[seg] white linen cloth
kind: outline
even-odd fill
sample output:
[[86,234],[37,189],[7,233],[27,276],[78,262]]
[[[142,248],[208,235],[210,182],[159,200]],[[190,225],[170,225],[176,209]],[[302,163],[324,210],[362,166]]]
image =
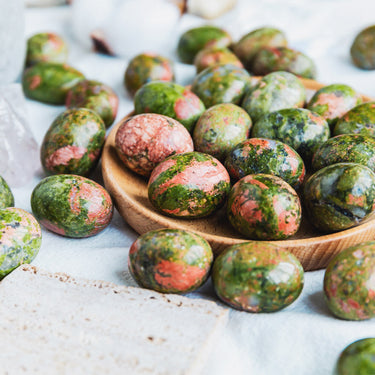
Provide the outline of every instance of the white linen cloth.
[[[361,338],[375,336],[375,319],[361,322],[352,322],[336,319],[329,312],[325,304],[322,291],[324,270],[305,273],[305,286],[302,294],[296,302],[281,312],[270,314],[253,314],[232,310],[225,336],[221,338],[206,367],[205,374],[304,375],[331,375],[339,353],[350,343]],[[228,29],[236,40],[242,35],[257,27],[269,24],[285,30],[291,46],[301,50],[313,58],[317,64],[319,81],[326,83],[345,83],[351,85],[357,90],[375,98],[375,71],[361,71],[350,63],[349,48],[357,32],[363,28],[375,22],[375,2],[371,0],[287,0],[244,0],[239,2],[239,7],[213,22]],[[94,237],[83,239],[69,239],[53,234],[43,228],[43,241],[41,249],[33,264],[50,271],[61,271],[76,276],[92,279],[101,279],[125,285],[135,285],[127,270],[127,251],[137,235],[116,212],[108,228]],[[40,31],[53,31],[59,33],[68,41],[70,49],[69,63],[84,73],[87,78],[99,80],[113,87],[121,99],[117,121],[131,111],[133,106],[132,101],[123,87],[123,76],[128,61],[123,58],[108,57],[96,54],[77,42],[71,32],[69,7],[26,9],[26,37]],[[41,143],[45,133],[56,116],[64,110],[63,106],[47,105],[28,100],[27,105],[29,123],[37,142]],[[31,212],[30,198],[33,188],[44,176],[41,167],[33,180],[23,187],[13,189],[16,206]],[[191,66],[176,63],[177,81],[182,84],[188,84],[196,70]],[[191,16],[183,16],[176,35],[190,27],[205,23],[202,19]],[[211,284],[207,284],[191,296],[215,299]],[[100,181],[99,168],[95,178]],[[86,22],[83,14],[81,22]]]

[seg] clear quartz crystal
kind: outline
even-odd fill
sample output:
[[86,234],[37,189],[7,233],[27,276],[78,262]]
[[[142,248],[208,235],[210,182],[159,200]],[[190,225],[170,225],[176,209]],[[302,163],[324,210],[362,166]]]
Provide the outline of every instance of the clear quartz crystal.
[[26,42],[24,34],[25,23],[24,16],[24,0],[0,0],[0,72],[0,83],[3,84],[14,82],[20,75],[23,68],[26,48]]
[[38,146],[28,125],[26,114],[26,105],[21,86],[17,83],[4,86],[0,86],[0,174],[7,182],[12,187],[19,187],[24,185],[30,181],[40,166]]

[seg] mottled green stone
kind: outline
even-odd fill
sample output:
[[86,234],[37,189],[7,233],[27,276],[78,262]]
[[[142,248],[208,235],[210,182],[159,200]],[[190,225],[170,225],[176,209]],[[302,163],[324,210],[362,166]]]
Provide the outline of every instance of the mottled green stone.
[[129,270],[136,282],[142,287],[164,293],[185,293],[193,291],[199,288],[208,278],[213,260],[213,254],[210,245],[205,239],[198,235],[188,231],[176,229],[161,229],[148,232],[140,236],[132,245],[129,251],[128,264]]
[[12,192],[9,186],[3,177],[0,176],[0,209],[2,209],[8,207],[13,207],[14,205],[14,197]]
[[307,165],[310,165],[312,157],[318,147],[330,137],[330,131],[329,126],[323,118],[311,111],[301,108],[290,108],[272,112],[261,117],[254,125],[252,129],[252,137],[266,138],[279,140],[287,144],[297,151]]
[[306,215],[311,223],[318,229],[325,232],[333,232],[343,230],[358,225],[364,220],[373,212],[375,204],[375,174],[367,167],[359,164],[351,163],[338,163],[323,168],[313,174],[306,182],[304,189],[304,202],[306,209]]
[[315,93],[307,105],[307,109],[311,110],[326,119],[331,128],[336,124],[337,120],[354,107],[362,103],[362,98],[354,89],[347,85],[341,84],[331,84],[333,85],[324,86]]
[[39,101],[52,104],[64,104],[68,90],[70,89],[80,81],[84,79],[84,75],[82,73],[66,64],[40,62],[26,69],[23,74],[22,79],[22,84],[24,93],[28,98]]
[[44,33],[39,33],[32,36],[27,40],[26,65],[29,66],[35,64],[39,62],[43,62],[66,63],[68,56],[68,48],[66,42],[58,35],[49,31]]
[[54,175],[43,179],[33,190],[31,198],[31,205],[34,215],[42,225],[51,231],[63,236],[80,238],[94,235],[106,228],[110,222],[113,212],[113,206],[112,201],[108,193],[102,186],[91,180],[80,176],[72,175]]
[[228,103],[223,103],[213,106],[204,112],[198,121],[194,129],[193,137],[195,150],[201,152],[207,153],[222,161],[232,149],[237,144],[247,139],[252,123],[248,114],[241,108],[234,104]]
[[303,107],[306,99],[306,92],[305,88],[298,78],[291,73],[285,72],[274,72],[265,76],[247,92],[241,105],[249,114],[254,123],[262,116],[271,112],[287,108],[296,108]]
[[295,188],[298,188],[304,180],[305,174],[305,167],[302,159],[295,150],[280,141],[260,138],[251,138],[236,145],[228,155],[225,161],[225,166],[233,180],[238,180],[249,174],[259,174],[259,173],[276,175],[281,178]]
[[304,78],[314,79],[316,76],[316,66],[312,59],[303,53],[299,51],[286,47],[264,47],[254,56],[252,67],[252,72],[256,75],[264,75],[276,71],[286,71]]
[[227,47],[231,44],[232,40],[230,35],[224,30],[218,27],[210,25],[203,26],[191,29],[188,30],[181,35],[179,39],[177,49],[177,53],[181,61],[185,63],[192,64],[197,53],[201,50],[208,47]]
[[334,315],[340,318],[350,320],[363,320],[375,317],[375,290],[373,285],[373,281],[375,277],[375,241],[369,241],[352,246],[342,251],[333,258],[329,263],[325,272],[324,281],[324,293],[326,302],[329,308]]
[[29,263],[36,257],[40,249],[42,236],[40,226],[36,219],[29,213],[19,208],[10,207],[8,208],[0,209],[0,280],[16,268],[22,264]]
[[375,173],[375,139],[372,137],[359,134],[342,134],[329,139],[320,146],[315,153],[312,160],[312,166],[314,170],[318,170],[329,165],[345,162],[358,163],[368,167]]
[[269,27],[263,27],[252,31],[242,37],[238,42],[234,44],[233,48],[234,52],[239,58],[243,63],[246,68],[251,71],[252,69],[252,63],[255,56],[260,49],[264,47],[270,47],[287,46],[287,40],[285,34],[281,31],[275,28]]
[[212,48],[206,48],[200,51],[196,56],[194,60],[194,64],[196,67],[197,73],[199,73],[207,67],[219,64],[229,64],[234,65],[243,69],[243,65],[236,55],[227,48],[210,47]]
[[133,96],[139,88],[140,88],[145,84],[152,81],[160,81],[175,82],[174,63],[169,59],[160,55],[149,53],[143,53],[131,59],[126,69],[124,77],[124,85],[128,92]]
[[148,187],[148,196],[150,201],[154,207],[164,214],[174,217],[183,217],[190,218],[207,216],[223,205],[230,188],[230,179],[228,173],[222,164],[218,160],[207,154],[196,152],[188,152],[190,153],[177,154],[167,158],[154,169],[150,177]]
[[86,108],[95,111],[103,120],[107,128],[113,124],[117,114],[119,100],[117,94],[109,86],[97,81],[91,80],[82,80],[67,92],[66,103],[67,108]]
[[245,69],[229,64],[225,64],[223,65],[216,65],[206,68],[196,76],[192,84],[192,90],[203,102],[207,108],[220,103],[231,103],[239,105],[241,102],[246,91],[250,85],[250,75]]
[[354,342],[347,346],[341,354],[337,362],[336,370],[335,375],[375,375],[375,338],[373,337],[371,338],[365,338]]
[[366,28],[361,31],[355,38],[352,44],[350,51],[351,56],[353,61],[356,66],[362,69],[371,70],[375,69],[375,25]]
[[149,113],[155,113],[164,115],[172,118],[178,121],[185,126],[188,131],[191,133],[197,121],[205,109],[205,106],[199,97],[183,86],[170,82],[155,81],[146,84],[139,89],[134,97],[135,114]]
[[290,185],[280,178],[276,176],[265,174],[248,175],[239,180],[232,188],[229,194],[227,208],[227,215],[230,222],[233,227],[247,238],[263,240],[278,240],[285,239],[293,235],[298,231],[301,220],[301,206],[299,198],[296,192]]
[[342,117],[338,120],[333,130],[333,135],[346,134],[360,134],[375,137],[375,102],[368,102],[359,105],[353,108],[349,111]]
[[82,108],[76,109],[69,109],[60,114],[53,122],[46,133],[42,142],[40,154],[42,166],[47,174],[69,174],[88,175],[96,165],[100,157],[101,152],[105,139],[105,126],[102,120],[97,113],[91,110]]
[[275,312],[287,307],[298,298],[303,288],[304,280],[303,268],[297,258],[292,254],[269,243],[259,242],[249,242],[232,246],[223,251],[216,259],[213,266],[212,279],[215,290],[219,298],[231,306],[237,309],[255,313],[268,312]]

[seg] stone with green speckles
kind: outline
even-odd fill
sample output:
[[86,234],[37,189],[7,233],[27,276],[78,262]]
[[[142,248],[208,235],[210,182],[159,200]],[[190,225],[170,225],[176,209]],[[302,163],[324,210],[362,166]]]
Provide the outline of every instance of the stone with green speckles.
[[206,68],[196,76],[192,84],[192,90],[203,102],[207,108],[220,103],[231,103],[239,105],[241,102],[246,91],[250,85],[250,75],[245,69],[229,64],[225,64],[223,65],[216,65]]
[[82,73],[66,64],[40,62],[28,68],[23,72],[22,83],[24,94],[31,99],[51,104],[65,104],[67,92],[80,81],[84,79],[84,75]]
[[230,178],[228,173],[222,164],[215,158],[207,154],[196,152],[191,152],[175,155],[169,157],[155,167],[151,174],[148,185],[148,196],[150,201],[155,208],[164,214],[174,217],[181,217],[190,218],[207,216],[223,205],[230,188]]
[[273,175],[263,174],[252,174],[244,177],[237,182],[232,188],[229,194],[227,208],[227,216],[232,226],[239,232],[247,238],[257,240],[280,240],[285,239],[293,235],[298,231],[301,221],[301,206],[299,198],[294,189],[286,182],[279,177]]
[[41,246],[42,235],[40,226],[36,219],[29,213],[19,208],[10,207],[8,208],[0,209],[0,280],[8,274],[22,264],[29,263],[36,257]]
[[286,47],[266,47],[261,49],[260,49],[253,59],[252,72],[256,75],[265,75],[271,72],[278,71],[287,71],[303,78],[314,79],[316,76],[316,66],[312,59],[303,53],[299,51]]
[[261,117],[254,125],[252,129],[252,137],[266,138],[279,140],[287,144],[295,150],[303,159],[306,165],[310,165],[313,155],[320,145],[324,143],[330,136],[330,131],[328,123],[320,116],[306,109],[300,108],[289,108],[269,113]]
[[194,65],[196,66],[197,74],[208,67],[219,64],[229,64],[234,65],[243,69],[243,65],[236,55],[227,48],[210,47],[212,48],[207,48],[200,51],[196,56],[194,60]]
[[119,101],[117,94],[109,86],[97,81],[91,80],[82,80],[68,91],[65,104],[67,108],[86,108],[95,111],[103,120],[107,128],[111,126],[116,118]]
[[39,33],[32,36],[27,40],[26,65],[29,66],[41,62],[66,63],[68,56],[68,48],[66,42],[58,35],[49,31],[44,33]]
[[353,163],[338,163],[323,168],[313,174],[306,182],[304,188],[304,201],[307,216],[312,225],[324,232],[334,232],[350,228],[360,224],[372,213],[375,207],[375,173],[365,166]]
[[135,111],[136,114],[149,113],[155,113],[164,115],[172,118],[178,121],[185,126],[188,131],[192,132],[197,121],[204,111],[205,110],[205,106],[198,96],[186,88],[175,83],[158,81],[148,83],[141,87],[136,94],[134,99]]
[[375,337],[361,339],[352,343],[345,348],[338,359],[335,371],[335,375],[371,375],[375,374]]
[[[363,320],[375,317],[375,292],[373,286],[373,281],[375,277],[375,241],[369,241],[349,247],[337,254],[329,263],[326,269],[324,279],[324,293],[326,302],[329,308],[334,315],[342,319],[351,320]],[[351,374],[357,374],[356,372]]]
[[178,43],[177,49],[177,53],[181,61],[188,64],[192,64],[197,53],[201,50],[210,47],[227,47],[231,44],[232,40],[230,35],[224,30],[218,27],[211,25],[207,25],[194,28],[190,29],[183,33],[180,37]]
[[275,28],[269,27],[263,27],[252,31],[242,37],[238,42],[234,44],[233,48],[234,52],[239,58],[243,63],[246,68],[251,71],[252,69],[252,64],[254,57],[259,50],[264,47],[268,46],[270,47],[287,46],[287,40],[285,34],[281,31]]
[[336,124],[337,120],[343,116],[347,112],[354,107],[362,103],[363,102],[362,98],[354,89],[347,85],[341,84],[331,84],[333,85],[324,86],[315,93],[308,103],[307,108],[308,109],[313,111],[326,119],[331,128]]
[[306,99],[306,92],[305,88],[297,77],[291,73],[285,72],[274,72],[265,76],[261,79],[247,92],[241,105],[249,114],[254,123],[262,116],[271,112],[287,108],[296,108],[303,107]]
[[348,134],[360,134],[375,137],[375,102],[367,102],[357,106],[353,108],[349,111],[342,117],[338,120],[333,130],[333,135]]
[[318,170],[329,165],[345,162],[356,163],[364,165],[370,168],[375,173],[375,139],[372,137],[359,134],[342,134],[329,139],[318,148],[313,157],[312,162],[312,167],[314,170]]
[[53,122],[46,133],[42,142],[40,154],[42,166],[47,174],[69,174],[88,175],[96,165],[100,157],[101,152],[105,139],[105,126],[102,120],[97,113],[91,110],[82,108],[76,109],[69,109],[60,114]]
[[41,224],[49,230],[63,236],[79,238],[92,236],[98,233],[107,227],[111,220],[113,212],[113,206],[111,198],[107,191],[99,184],[87,178],[76,175],[54,175],[43,179],[33,190],[31,198],[31,206],[35,216]]
[[232,103],[224,103],[213,106],[204,112],[198,121],[194,129],[193,137],[195,150],[201,152],[208,153],[223,162],[228,153],[239,143],[248,138],[249,133],[252,123],[250,117],[243,109]]
[[371,70],[375,69],[375,24],[362,30],[355,38],[352,44],[350,51],[351,56],[353,61],[356,66],[362,69]]
[[140,236],[132,245],[129,251],[128,262],[128,267],[131,274],[138,284],[142,287],[155,290],[164,293],[185,293],[193,291],[199,288],[208,278],[213,260],[213,254],[210,245],[205,239],[198,235],[188,231],[176,229],[161,229],[148,232]]
[[124,77],[124,85],[128,92],[133,96],[139,88],[140,88],[145,84],[152,81],[159,81],[174,82],[175,80],[174,66],[171,60],[163,56],[151,53],[142,53],[131,59],[126,69]]
[[0,176],[0,209],[1,209],[14,206],[14,197],[12,192],[9,186],[3,177]]
[[117,129],[115,136],[115,148],[118,156],[127,168],[138,174],[146,177],[150,176],[152,171],[158,164],[171,155],[194,151],[194,147],[192,137],[185,127],[177,121],[169,117],[154,113],[142,114],[125,118]]
[[261,138],[251,138],[240,143],[234,147],[228,155],[225,161],[225,166],[233,180],[238,180],[249,174],[259,174],[259,173],[276,175],[291,185],[295,189],[299,187],[303,183],[306,173],[304,164],[302,159],[297,152],[286,144],[276,140],[265,139]]
[[294,255],[270,243],[258,242],[249,242],[231,246],[219,255],[213,264],[212,278],[215,291],[219,298],[234,308],[254,313],[262,313],[275,312],[285,308],[295,301],[301,293],[304,283],[304,273],[301,264]]

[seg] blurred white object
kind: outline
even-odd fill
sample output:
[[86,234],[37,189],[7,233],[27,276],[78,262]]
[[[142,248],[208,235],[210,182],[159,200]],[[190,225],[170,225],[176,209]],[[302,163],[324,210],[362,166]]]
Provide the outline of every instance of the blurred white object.
[[15,81],[19,76],[23,67],[26,47],[24,36],[24,0],[0,0],[0,72],[0,82],[3,84]]
[[75,37],[88,47],[93,44],[89,36],[94,34],[103,47],[117,55],[130,58],[141,52],[150,51],[170,55],[174,49],[177,36],[175,30],[181,15],[179,6],[169,0],[96,0],[94,5],[92,0],[74,0],[72,4],[72,18],[73,30]]
[[70,2],[66,0],[24,0],[27,7],[28,6],[32,7],[35,6],[47,6],[62,5]]
[[28,125],[26,115],[26,105],[22,90],[21,85],[16,84],[0,86],[0,174],[12,188],[22,186],[31,180],[35,172],[40,166],[38,146]]
[[236,6],[237,0],[187,0],[187,12],[208,19],[212,19],[216,18],[225,13]]

